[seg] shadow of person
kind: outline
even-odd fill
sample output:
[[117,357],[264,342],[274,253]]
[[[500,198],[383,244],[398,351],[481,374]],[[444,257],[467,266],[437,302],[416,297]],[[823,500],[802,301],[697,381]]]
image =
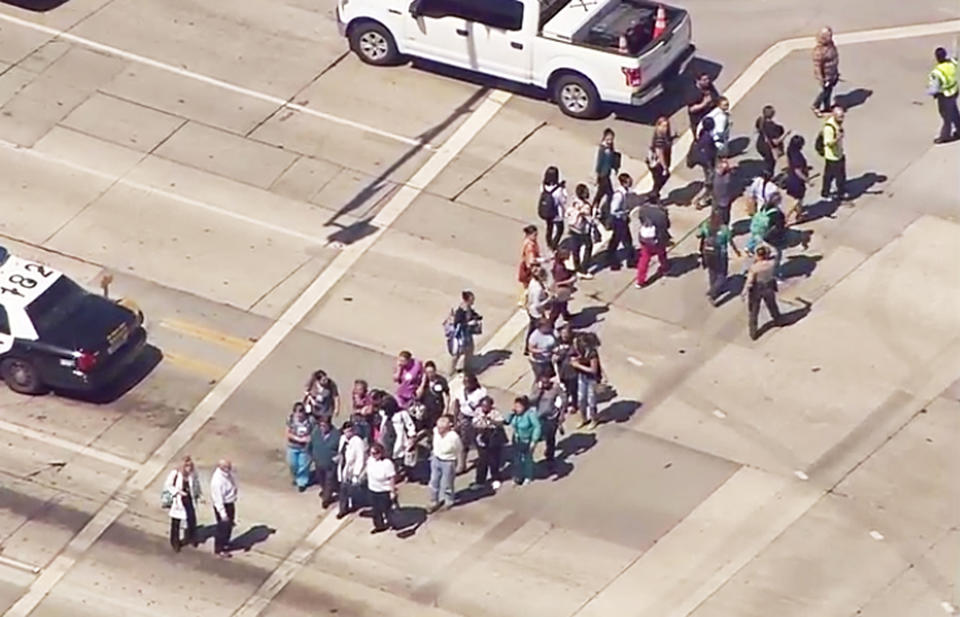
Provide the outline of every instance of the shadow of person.
[[871,190],[874,185],[882,183],[888,179],[886,175],[873,172],[867,172],[858,177],[846,180],[846,191],[848,199],[855,199],[866,194],[882,194],[882,190]]
[[819,199],[818,201],[805,207],[803,213],[801,221],[805,224],[815,221],[822,218],[835,218],[839,206],[839,202],[829,199]]
[[801,303],[800,307],[786,313],[781,313],[780,319],[776,321],[771,319],[758,328],[757,337],[759,339],[768,331],[775,327],[780,328],[785,328],[794,325],[808,315],[813,304],[801,298],[796,298],[796,302]]
[[207,540],[213,538],[216,532],[216,524],[211,524],[209,525],[198,525],[195,533],[194,540],[198,546],[205,544]]
[[737,273],[727,278],[725,289],[723,294],[717,297],[714,306],[719,307],[725,304],[734,298],[738,297],[742,293],[746,279],[745,275]]
[[492,367],[497,366],[502,364],[511,357],[512,351],[500,349],[501,350],[493,350],[474,356],[472,364],[473,372],[478,375]]
[[691,205],[696,196],[700,193],[703,187],[703,182],[698,180],[690,182],[683,187],[672,189],[662,201],[662,205],[676,205],[687,206]]
[[609,306],[603,305],[584,307],[579,312],[572,316],[571,325],[574,329],[581,329],[590,327],[600,321],[599,316],[605,314],[610,310]]
[[600,424],[613,423],[624,423],[630,420],[633,416],[642,406],[641,402],[633,400],[619,400],[614,402],[605,409],[599,413],[601,419]]
[[414,535],[427,518],[427,512],[424,508],[415,506],[398,506],[391,511],[389,518],[389,523],[392,529],[397,532],[397,537],[404,539],[408,538]]
[[730,140],[727,146],[727,157],[734,157],[738,156],[746,151],[750,144],[750,139],[746,136],[741,136]]
[[867,101],[873,93],[872,89],[861,88],[857,88],[848,92],[836,95],[834,98],[834,104],[839,106],[846,110],[862,105]]
[[273,534],[276,533],[276,529],[270,527],[262,524],[258,524],[253,526],[243,533],[235,537],[231,540],[230,547],[230,551],[240,550],[247,552],[252,549],[255,545],[265,541]]
[[785,279],[797,277],[801,276],[810,277],[817,266],[818,262],[822,260],[823,255],[792,255],[781,264],[780,271],[781,278]]
[[679,257],[671,257],[669,261],[669,267],[666,276],[672,278],[676,278],[688,273],[698,268],[700,264],[699,261],[699,254],[695,252]]

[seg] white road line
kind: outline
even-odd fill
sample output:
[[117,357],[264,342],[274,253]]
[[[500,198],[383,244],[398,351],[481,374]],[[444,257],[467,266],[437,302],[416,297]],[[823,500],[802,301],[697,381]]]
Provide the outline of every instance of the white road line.
[[51,163],[105,180],[114,184],[142,191],[148,194],[158,195],[187,206],[203,210],[267,230],[318,245],[325,246],[330,243],[319,234],[309,234],[245,215],[157,187],[130,180],[120,176],[95,169],[52,155],[0,139],[0,148],[16,152],[40,160]]
[[0,420],[0,430],[38,441],[97,460],[130,470],[137,470],[141,466],[138,462],[84,445],[16,424]]
[[337,519],[335,510],[331,510],[312,531],[303,542],[298,545],[277,567],[251,597],[233,613],[233,617],[258,617],[276,596],[294,577],[309,560],[315,552],[346,524],[347,519]]
[[40,572],[41,568],[27,563],[0,555],[0,565],[4,565],[35,574]]
[[306,114],[331,122],[413,146],[422,146],[432,149],[426,142],[420,139],[406,137],[291,102],[283,98],[253,90],[127,51],[78,36],[68,32],[2,13],[0,13],[0,20],[39,32],[92,49],[216,87],[225,90],[273,104],[277,106]]
[[[4,617],[27,617],[83,554],[125,510],[131,498],[146,488],[169,463],[172,458],[192,439],[226,401],[300,322],[440,173],[468,144],[496,114],[510,98],[510,94],[494,90],[414,175],[406,186],[402,186],[372,221],[375,232],[347,246],[331,262],[209,393],[200,402],[139,469],[92,518],[34,582],[26,593],[5,613]],[[293,561],[300,555],[291,554],[283,563],[290,562],[283,575],[284,584],[302,567],[302,563]],[[273,591],[274,596],[282,588],[280,584]],[[314,532],[320,534],[321,523]]]

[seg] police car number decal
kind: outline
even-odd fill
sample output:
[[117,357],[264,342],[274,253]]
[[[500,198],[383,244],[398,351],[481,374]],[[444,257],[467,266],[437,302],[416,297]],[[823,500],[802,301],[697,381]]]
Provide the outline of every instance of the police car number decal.
[[40,295],[59,278],[60,273],[45,265],[16,258],[11,256],[0,269],[0,302],[9,303],[29,304]]

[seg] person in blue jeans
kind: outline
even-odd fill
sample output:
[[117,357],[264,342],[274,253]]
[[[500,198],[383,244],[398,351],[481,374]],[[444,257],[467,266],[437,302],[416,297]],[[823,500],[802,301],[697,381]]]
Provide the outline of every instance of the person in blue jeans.
[[532,481],[534,472],[533,455],[533,449],[541,437],[542,429],[537,409],[531,403],[527,396],[520,396],[515,399],[513,409],[506,421],[513,430],[513,437],[512,442],[514,458],[513,465],[514,480],[517,485],[521,486]]
[[292,412],[288,419],[286,435],[287,439],[287,461],[294,483],[300,492],[304,492],[310,481],[311,456],[309,448],[315,427],[312,419],[306,412],[305,406],[300,402],[296,402],[293,407]]
[[598,350],[594,335],[581,334],[574,339],[574,356],[570,359],[569,364],[577,373],[577,382],[578,408],[582,416],[581,428],[590,424],[592,428],[598,426],[596,391],[602,375]]
[[[452,508],[455,502],[455,487],[456,467],[463,445],[459,436],[456,431],[452,430],[453,422],[451,416],[445,415],[439,418],[432,432],[432,452],[430,462],[429,492],[430,496],[429,512],[434,513],[442,507]],[[421,431],[409,447],[414,449],[418,441],[427,435],[428,431]]]

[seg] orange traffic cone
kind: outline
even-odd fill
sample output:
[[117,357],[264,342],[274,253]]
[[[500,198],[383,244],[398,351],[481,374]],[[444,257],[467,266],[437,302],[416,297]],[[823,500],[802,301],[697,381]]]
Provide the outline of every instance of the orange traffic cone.
[[653,32],[653,38],[656,39],[666,30],[666,14],[663,5],[660,5],[657,11]]

